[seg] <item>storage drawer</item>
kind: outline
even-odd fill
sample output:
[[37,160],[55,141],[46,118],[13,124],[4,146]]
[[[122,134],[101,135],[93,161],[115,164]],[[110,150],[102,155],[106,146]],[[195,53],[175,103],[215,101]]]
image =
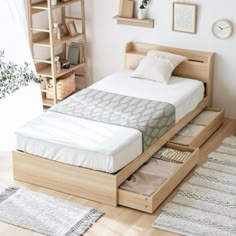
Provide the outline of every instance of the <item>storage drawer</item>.
[[173,144],[168,144],[164,147],[170,148],[184,152],[191,152],[187,160],[180,164],[178,164],[178,169],[170,174],[160,186],[149,196],[135,192],[121,189],[121,185],[118,191],[118,204],[124,206],[132,208],[149,213],[153,213],[156,209],[171,193],[178,185],[188,174],[197,164],[199,159],[199,149],[192,148]]
[[171,141],[171,142],[176,144],[189,146],[192,147],[200,147],[224,122],[224,112],[221,110],[216,109],[212,108],[207,108],[207,109],[203,111],[187,125],[176,135],[174,137]]

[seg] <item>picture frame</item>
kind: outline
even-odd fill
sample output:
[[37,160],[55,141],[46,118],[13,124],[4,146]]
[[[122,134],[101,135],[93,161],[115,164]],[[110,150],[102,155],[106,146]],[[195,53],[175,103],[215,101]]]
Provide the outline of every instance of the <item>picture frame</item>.
[[71,37],[78,35],[77,29],[74,21],[69,21],[66,23],[67,29]]
[[134,10],[134,0],[120,0],[119,12],[119,16],[121,17],[128,18],[133,18]]
[[59,28],[61,32],[61,36],[64,36],[69,34],[67,27],[65,24],[59,24]]
[[177,2],[173,2],[172,24],[172,31],[173,31],[196,34],[197,24],[197,6],[196,4],[186,3]]

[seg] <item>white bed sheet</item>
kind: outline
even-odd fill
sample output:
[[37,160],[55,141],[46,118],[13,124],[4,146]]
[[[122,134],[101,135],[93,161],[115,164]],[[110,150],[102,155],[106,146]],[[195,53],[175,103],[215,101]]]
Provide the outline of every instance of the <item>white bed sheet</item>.
[[[142,153],[142,134],[137,130],[78,118],[48,111],[29,122],[16,131],[17,144],[17,149],[28,153],[64,163],[112,173],[116,172],[128,164]],[[172,104],[176,107],[176,122],[178,121],[188,113],[192,111],[203,98],[204,94],[204,86],[202,82],[194,80],[172,77],[170,84],[166,85],[151,81],[133,78],[129,77],[130,71],[119,73],[111,75],[100,81],[90,86],[90,88],[131,96],[160,101],[168,102]]]
[[115,73],[109,76],[104,79],[99,81],[91,86],[89,87],[91,88],[104,91],[130,96],[153,100],[158,101],[167,102],[175,106],[176,110],[176,123],[187,114],[196,108],[196,107],[203,98],[204,96],[204,86],[203,82],[195,80],[172,76],[172,77],[168,85],[148,80],[129,77],[132,71],[125,71],[123,72]]

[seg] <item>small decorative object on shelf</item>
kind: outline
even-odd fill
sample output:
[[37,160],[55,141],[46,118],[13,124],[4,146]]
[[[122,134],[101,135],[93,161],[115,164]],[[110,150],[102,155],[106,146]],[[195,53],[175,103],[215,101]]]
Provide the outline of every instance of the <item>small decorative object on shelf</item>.
[[146,8],[150,0],[143,0],[142,3],[139,8],[138,15],[138,19],[144,20],[143,19],[147,18],[147,8]]
[[59,27],[59,25],[56,21],[55,23],[53,23],[54,28],[53,29],[53,39],[56,40],[60,40],[61,38],[61,31]]
[[51,5],[54,6],[58,4],[58,0],[51,0]]
[[61,36],[64,36],[69,34],[68,30],[66,25],[61,23],[60,25],[59,23],[59,28],[61,32]]
[[71,64],[70,62],[66,61],[64,62],[62,62],[61,65],[62,69],[69,69]]
[[61,66],[60,57],[58,56],[55,57],[55,62],[56,72],[60,72],[61,70]]
[[[57,98],[58,100],[62,100],[66,97],[73,93],[76,89],[75,80],[75,73],[74,71],[72,72],[67,74],[63,76],[58,78],[56,84]],[[52,79],[51,78],[47,78],[46,81],[46,88],[47,92],[46,95],[47,99],[53,99],[54,97],[53,92],[54,84]]]
[[133,18],[134,6],[134,0],[120,0],[119,16],[127,18]]
[[70,21],[66,23],[67,27],[68,30],[71,37],[78,35],[78,34],[75,23],[74,21]]

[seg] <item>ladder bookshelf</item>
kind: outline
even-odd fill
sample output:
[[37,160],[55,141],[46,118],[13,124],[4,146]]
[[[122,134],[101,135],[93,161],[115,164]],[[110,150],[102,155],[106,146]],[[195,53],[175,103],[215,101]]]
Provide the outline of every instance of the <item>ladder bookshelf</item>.
[[[51,107],[60,101],[57,98],[57,90],[56,85],[59,78],[64,75],[71,72],[75,72],[76,77],[83,81],[83,87],[87,87],[88,83],[88,74],[87,53],[86,36],[85,13],[85,5],[84,0],[80,0],[58,1],[57,5],[52,5],[52,0],[45,0],[37,2],[32,2],[32,0],[28,0],[28,15],[29,39],[31,48],[32,56],[34,60],[37,73],[43,77],[44,81],[41,86],[41,89],[44,107]],[[83,63],[71,65],[69,69],[63,69],[59,72],[57,72],[55,61],[55,57],[59,56],[63,60],[67,60],[68,46],[73,42],[82,44],[83,50]],[[60,22],[56,22],[65,25],[69,21],[74,21],[76,24],[78,33],[72,37],[69,33],[60,37],[60,40],[55,40],[53,33],[53,25],[55,22],[53,18],[55,12],[59,14]],[[41,14],[46,11],[48,27],[35,27],[36,19],[41,16],[33,16]],[[53,99],[48,99],[46,95],[48,91],[45,87],[45,82],[47,79],[51,79],[53,88]],[[35,52],[36,47],[41,48],[46,48],[48,51],[48,58],[44,59],[42,55],[38,56]],[[71,7],[75,10],[77,15],[73,16],[71,13]]]

